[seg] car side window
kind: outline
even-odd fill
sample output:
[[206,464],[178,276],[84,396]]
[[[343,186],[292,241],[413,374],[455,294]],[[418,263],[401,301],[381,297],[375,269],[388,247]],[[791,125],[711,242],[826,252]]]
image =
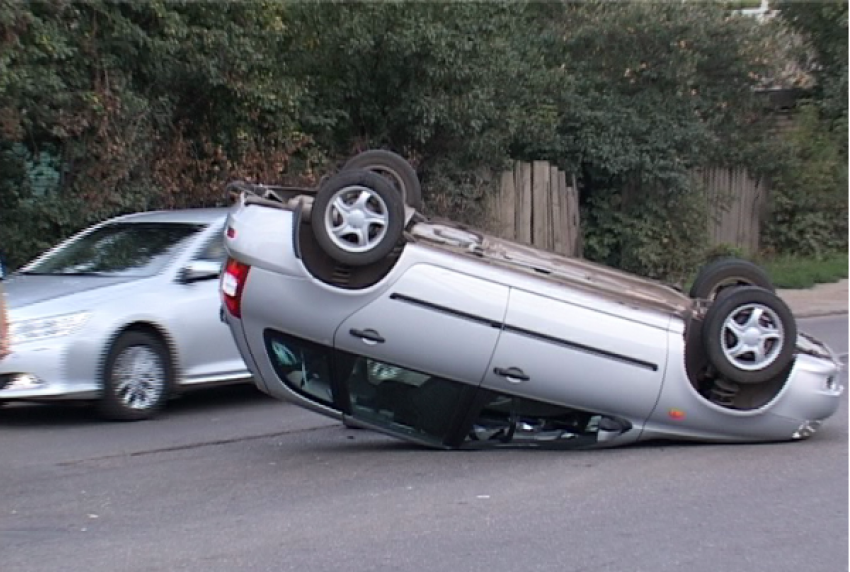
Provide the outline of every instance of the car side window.
[[278,377],[290,388],[313,401],[329,406],[334,404],[333,382],[331,372],[331,350],[323,346],[276,332],[268,331],[265,336],[266,348],[273,367]]
[[345,384],[350,401],[351,415],[357,419],[403,433],[421,440],[441,444],[448,438],[453,430],[458,411],[465,410],[465,404],[477,388],[450,380],[418,372],[365,357],[338,351],[339,373]]
[[199,260],[218,262],[223,264],[226,258],[226,253],[224,243],[224,238],[222,232],[216,232],[200,251],[196,258]]

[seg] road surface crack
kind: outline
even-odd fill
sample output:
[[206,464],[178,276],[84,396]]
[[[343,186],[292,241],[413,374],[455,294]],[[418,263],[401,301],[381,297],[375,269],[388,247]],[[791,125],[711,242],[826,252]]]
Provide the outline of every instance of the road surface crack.
[[287,435],[291,435],[305,433],[328,428],[326,426],[303,429],[282,431],[207,441],[196,443],[192,443],[125,453],[107,455],[99,457],[93,457],[59,462],[56,466],[73,466],[92,462],[96,462],[120,458],[128,458],[139,457],[163,453],[192,450],[208,447],[277,437]]

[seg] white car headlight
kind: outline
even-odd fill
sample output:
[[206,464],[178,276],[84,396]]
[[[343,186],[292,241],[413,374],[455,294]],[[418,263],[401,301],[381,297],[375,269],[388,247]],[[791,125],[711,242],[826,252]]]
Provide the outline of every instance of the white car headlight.
[[29,342],[70,335],[82,327],[89,318],[91,314],[87,312],[76,313],[37,319],[20,321],[11,321],[10,326],[10,341],[12,346]]

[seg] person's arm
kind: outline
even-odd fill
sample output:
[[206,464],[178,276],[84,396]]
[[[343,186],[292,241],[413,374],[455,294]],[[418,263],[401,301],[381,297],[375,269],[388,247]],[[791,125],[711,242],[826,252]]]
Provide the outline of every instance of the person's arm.
[[10,352],[9,327],[7,309],[5,298],[5,294],[1,284],[0,287],[0,359],[6,357]]

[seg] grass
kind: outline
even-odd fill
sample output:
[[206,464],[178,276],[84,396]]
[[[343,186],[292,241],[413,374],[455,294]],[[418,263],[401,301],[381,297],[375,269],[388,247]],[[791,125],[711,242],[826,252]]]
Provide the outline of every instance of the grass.
[[848,277],[848,253],[840,253],[825,256],[821,258],[787,257],[780,257],[757,261],[766,271],[777,288],[785,288],[796,289],[809,288],[819,283],[830,283]]
[[[778,289],[803,289],[810,288],[819,283],[832,283],[848,276],[848,256],[845,252],[823,256],[819,258],[813,257],[787,256],[768,258],[756,258],[751,260],[766,270],[774,285]],[[694,273],[685,283],[682,287],[684,292],[688,292],[696,276]]]

